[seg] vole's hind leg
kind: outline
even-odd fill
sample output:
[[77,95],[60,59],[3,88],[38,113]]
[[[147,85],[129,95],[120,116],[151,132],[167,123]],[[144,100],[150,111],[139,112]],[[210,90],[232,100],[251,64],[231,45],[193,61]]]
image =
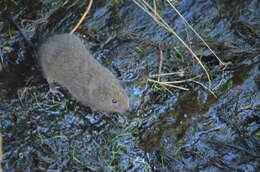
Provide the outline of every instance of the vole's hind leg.
[[50,83],[49,86],[49,90],[45,96],[45,97],[49,97],[50,95],[54,98],[55,96],[58,100],[59,102],[61,99],[61,97],[64,97],[64,94],[60,91],[59,90],[60,87],[56,85],[54,84],[56,83]]

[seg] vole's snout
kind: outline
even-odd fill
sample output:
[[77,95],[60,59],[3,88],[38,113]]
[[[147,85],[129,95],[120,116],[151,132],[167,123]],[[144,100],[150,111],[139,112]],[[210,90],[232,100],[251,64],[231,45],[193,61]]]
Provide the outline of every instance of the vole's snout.
[[126,96],[123,103],[122,104],[120,110],[119,108],[119,113],[123,113],[127,111],[128,109],[129,111],[130,105],[129,100],[127,96]]
[[118,113],[123,114],[121,113],[125,113],[128,109],[129,111],[129,106],[126,106],[120,109],[118,109]]

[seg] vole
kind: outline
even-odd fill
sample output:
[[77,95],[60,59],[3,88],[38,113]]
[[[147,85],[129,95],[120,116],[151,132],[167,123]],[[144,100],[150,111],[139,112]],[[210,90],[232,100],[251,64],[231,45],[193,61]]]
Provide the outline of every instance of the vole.
[[129,107],[129,99],[119,82],[113,74],[96,60],[85,47],[82,41],[74,35],[66,34],[57,34],[50,37],[39,47],[38,52],[39,63],[42,69],[43,73],[49,84],[52,91],[56,88],[53,86],[57,83],[67,89],[73,97],[84,105],[91,107],[92,110],[106,112],[115,112],[124,113]]

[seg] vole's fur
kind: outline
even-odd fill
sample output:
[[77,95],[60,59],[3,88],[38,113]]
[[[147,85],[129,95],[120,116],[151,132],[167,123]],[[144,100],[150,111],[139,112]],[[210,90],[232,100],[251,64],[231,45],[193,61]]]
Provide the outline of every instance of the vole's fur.
[[57,83],[66,88],[74,98],[82,103],[82,104],[90,107],[94,110],[105,112],[125,112],[129,107],[129,100],[127,95],[114,75],[94,59],[90,53],[85,47],[83,43],[76,36],[67,34],[57,34],[47,39],[40,47],[38,52],[40,65],[47,80],[50,85]]

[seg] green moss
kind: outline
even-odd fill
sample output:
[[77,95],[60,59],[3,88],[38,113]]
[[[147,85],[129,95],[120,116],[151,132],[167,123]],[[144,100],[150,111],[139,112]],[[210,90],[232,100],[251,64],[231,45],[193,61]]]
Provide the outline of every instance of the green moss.
[[183,63],[184,61],[184,56],[180,51],[178,48],[179,47],[174,47],[175,52],[177,53],[177,57],[181,59],[182,61]]
[[155,91],[159,92],[164,94],[167,93],[167,90],[162,87],[157,83],[154,83],[152,87]]
[[229,80],[227,83],[227,89],[231,89],[233,86],[233,80]]
[[257,137],[260,137],[260,131],[259,131],[255,133],[256,138]]

